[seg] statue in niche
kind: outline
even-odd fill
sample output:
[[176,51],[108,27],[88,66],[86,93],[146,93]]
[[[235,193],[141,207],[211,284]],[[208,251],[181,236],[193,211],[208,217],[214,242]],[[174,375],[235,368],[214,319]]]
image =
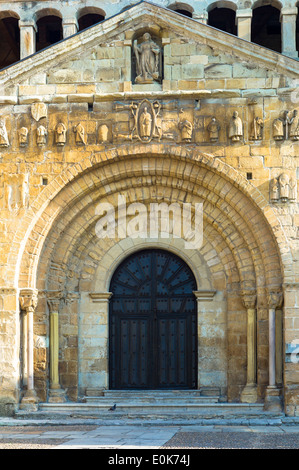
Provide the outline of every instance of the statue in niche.
[[217,142],[219,138],[220,125],[214,116],[209,124],[208,123],[207,129],[209,133],[209,137],[211,142]]
[[277,202],[279,199],[279,183],[278,178],[274,178],[270,183],[270,200],[273,202]]
[[140,83],[143,84],[147,83],[151,83],[160,79],[159,72],[160,50],[158,45],[152,40],[149,33],[145,33],[143,36],[143,41],[137,46],[137,40],[134,41],[134,51],[136,58],[137,64],[136,73],[137,71],[136,83]]
[[181,132],[181,137],[182,141],[186,142],[190,142],[192,138],[193,126],[191,122],[187,120],[185,120],[179,122],[179,128]]
[[286,202],[288,200],[289,196],[289,176],[286,174],[284,173],[279,176],[280,193],[280,197],[282,202]]
[[46,143],[47,130],[46,129],[44,126],[40,125],[37,129],[37,145],[40,146],[45,145]]
[[282,118],[278,118],[273,121],[273,134],[274,140],[275,140],[279,141],[284,139],[284,132],[283,125],[284,127],[284,122]]
[[229,125],[229,137],[233,142],[238,141],[240,141],[240,139],[243,135],[243,129],[242,122],[239,116],[237,111],[234,111],[231,119]]
[[27,145],[28,141],[28,129],[26,127],[22,127],[19,131],[19,143],[21,147],[23,147]]
[[262,132],[264,124],[262,119],[258,117],[255,117],[253,121],[252,130],[252,134],[251,139],[254,140],[262,140]]
[[66,126],[62,122],[57,124],[55,132],[55,141],[58,146],[62,146],[65,145],[66,141]]
[[84,127],[83,126],[80,122],[78,125],[74,127],[74,131],[76,135],[75,138],[76,143],[86,145],[87,141]]
[[299,140],[299,121],[297,109],[293,111],[293,117],[290,119],[289,124],[290,122],[289,131],[289,137],[293,140]]
[[9,145],[9,141],[7,132],[4,120],[1,119],[0,122],[0,147],[8,147]]

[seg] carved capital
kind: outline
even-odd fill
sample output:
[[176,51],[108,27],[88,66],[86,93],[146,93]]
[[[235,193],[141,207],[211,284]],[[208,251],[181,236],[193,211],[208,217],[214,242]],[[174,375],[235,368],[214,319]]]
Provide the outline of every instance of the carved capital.
[[63,297],[63,292],[59,290],[55,291],[48,291],[47,294],[47,301],[49,308],[50,313],[57,312],[59,312],[60,303]]
[[38,299],[38,291],[35,289],[21,289],[20,291],[19,298],[20,306],[21,310],[27,313],[30,312],[34,312],[35,309],[37,305]]
[[242,302],[246,309],[254,309],[256,308],[256,304],[257,296],[255,291],[252,291],[242,290]]
[[269,308],[274,309],[279,308],[282,306],[283,298],[283,294],[281,290],[271,290],[269,289],[267,295],[268,293],[268,304]]

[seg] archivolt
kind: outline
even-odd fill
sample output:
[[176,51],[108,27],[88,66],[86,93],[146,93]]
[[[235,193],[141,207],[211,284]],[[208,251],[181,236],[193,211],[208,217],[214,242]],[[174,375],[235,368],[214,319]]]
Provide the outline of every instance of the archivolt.
[[[94,226],[96,222],[95,205],[105,199],[115,200],[120,191],[125,191],[133,201],[135,197],[139,202],[159,201],[162,197],[169,202],[203,202],[206,226],[205,237],[210,236],[215,249],[221,247],[222,262],[228,266],[235,264],[238,268],[238,277],[243,287],[266,286],[279,286],[282,281],[281,264],[289,268],[290,264],[290,254],[282,229],[272,210],[259,191],[235,170],[212,156],[200,153],[195,149],[159,144],[151,145],[129,145],[96,154],[91,158],[74,165],[61,174],[45,189],[31,206],[26,218],[16,235],[12,250],[13,255],[16,247],[19,254],[15,283],[20,287],[35,286],[38,272],[39,289],[47,277],[50,281],[48,288],[53,289],[54,285],[51,280],[58,279],[61,286],[65,283],[65,266],[76,266],[86,272],[86,259],[91,252],[96,252],[97,240],[95,236]],[[20,239],[24,241],[23,245],[18,244]],[[49,266],[60,269],[54,271]]]

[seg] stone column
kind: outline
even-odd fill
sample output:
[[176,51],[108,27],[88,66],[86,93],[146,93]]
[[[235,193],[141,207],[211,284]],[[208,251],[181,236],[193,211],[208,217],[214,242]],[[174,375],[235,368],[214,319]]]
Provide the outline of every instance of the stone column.
[[241,10],[237,10],[236,14],[237,32],[238,37],[248,41],[251,41],[251,28],[252,14],[252,10],[250,9],[239,9]]
[[208,22],[208,13],[205,11],[198,13],[194,12],[192,15],[192,18],[204,24],[207,24]]
[[50,328],[50,383],[49,396],[48,401],[57,403],[66,401],[64,389],[61,388],[59,381],[59,308],[62,297],[61,291],[56,291],[54,292],[49,292],[47,300],[49,308],[49,312],[50,316],[49,320]]
[[69,37],[75,34],[79,31],[79,28],[78,23],[76,18],[66,18],[62,20],[63,33],[63,37],[64,39]]
[[28,409],[34,411],[38,409],[37,405],[39,401],[34,388],[34,338],[33,317],[35,309],[37,305],[38,297],[38,291],[35,289],[22,289],[20,292],[20,298],[19,296],[21,310],[26,313],[27,319],[27,389],[21,401],[20,409]]
[[20,36],[20,59],[26,58],[36,52],[36,36],[37,28],[36,24],[32,19],[31,21],[19,20]]
[[281,404],[280,391],[276,385],[276,309],[281,307],[283,298],[282,291],[276,290],[269,290],[268,293],[269,322],[269,384],[266,391],[265,402],[265,410],[281,411]]
[[280,15],[282,34],[282,54],[292,58],[298,58],[298,53],[296,49],[296,29],[297,7],[285,7],[281,9],[281,17]]
[[241,397],[241,401],[247,403],[253,403],[257,402],[257,394],[256,371],[256,293],[249,291],[242,291],[242,297],[243,303],[247,311],[247,382],[245,387],[242,392]]

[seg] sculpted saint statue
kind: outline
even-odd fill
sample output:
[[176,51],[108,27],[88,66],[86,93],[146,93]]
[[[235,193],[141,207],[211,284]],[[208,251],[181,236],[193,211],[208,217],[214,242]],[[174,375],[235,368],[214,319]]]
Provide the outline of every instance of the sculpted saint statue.
[[220,126],[218,122],[214,116],[211,121],[207,127],[207,129],[209,133],[210,140],[211,142],[215,142],[218,141],[219,135]]
[[149,139],[151,135],[152,119],[152,118],[151,114],[147,111],[147,107],[144,107],[144,110],[140,117],[140,133],[141,137],[146,138],[144,139]]
[[229,138],[233,139],[231,140],[234,141],[238,141],[241,139],[239,138],[243,136],[242,122],[239,116],[237,111],[235,111],[234,110],[233,115],[230,121],[229,128]]
[[64,124],[62,123],[58,123],[57,127],[56,125],[56,129],[55,136],[56,144],[60,146],[64,145],[66,141],[66,128]]
[[74,131],[76,135],[75,138],[76,143],[78,144],[82,144],[86,145],[87,141],[84,127],[83,126],[80,122],[78,125],[74,127]]
[[186,120],[179,122],[179,128],[181,132],[181,135],[182,141],[190,142],[192,138],[193,126],[191,122],[187,120]]
[[159,80],[159,65],[160,49],[158,45],[152,40],[149,33],[145,33],[143,36],[143,42],[138,45],[136,39],[134,42],[134,52],[136,57],[137,63],[137,72],[136,83],[151,83],[155,80]]
[[278,118],[273,121],[273,136],[275,140],[283,140],[284,138],[283,120],[282,118]]
[[254,140],[262,140],[262,133],[263,125],[263,121],[261,118],[257,117],[255,117],[253,122],[252,129],[252,134],[251,138]]
[[270,198],[272,202],[277,202],[279,199],[279,183],[277,178],[274,178],[270,183]]
[[289,176],[286,174],[281,174],[279,178],[280,190],[280,195],[282,202],[286,202],[288,200],[289,196]]
[[9,142],[6,128],[5,123],[3,120],[0,120],[0,147],[7,147],[9,146]]
[[289,130],[289,135],[292,140],[299,140],[299,121],[297,109],[293,111],[293,116],[290,121]]
[[19,142],[20,146],[25,146],[27,145],[28,137],[28,129],[26,127],[22,127],[19,131]]
[[40,125],[37,129],[37,145],[41,146],[45,144],[46,144],[46,140],[47,132],[46,128],[44,126]]

